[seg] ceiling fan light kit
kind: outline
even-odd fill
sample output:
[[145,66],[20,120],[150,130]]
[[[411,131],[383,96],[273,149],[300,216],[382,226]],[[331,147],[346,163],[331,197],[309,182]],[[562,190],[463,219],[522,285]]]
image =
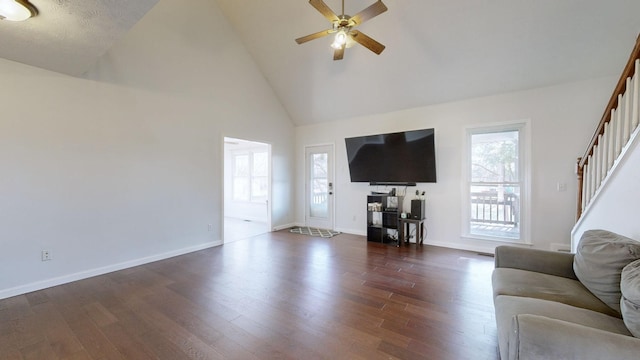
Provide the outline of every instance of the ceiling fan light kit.
[[23,21],[35,16],[39,13],[36,8],[26,0],[0,0],[0,19],[4,20],[13,21]]
[[335,37],[334,41],[331,46],[335,49],[339,49],[346,45],[347,39],[347,33],[344,29],[339,31],[338,31]]
[[351,46],[354,42],[358,43],[373,52],[379,55],[386,47],[360,31],[354,30],[355,27],[370,19],[383,13],[388,10],[381,0],[377,1],[354,16],[345,15],[344,10],[344,0],[342,0],[342,15],[338,16],[325,4],[323,0],[311,0],[308,2],[328,20],[332,23],[331,29],[325,30],[296,39],[297,44],[302,44],[312,40],[324,37],[330,34],[336,34],[333,42],[331,46],[334,50],[334,60],[339,60],[343,59],[345,49]]

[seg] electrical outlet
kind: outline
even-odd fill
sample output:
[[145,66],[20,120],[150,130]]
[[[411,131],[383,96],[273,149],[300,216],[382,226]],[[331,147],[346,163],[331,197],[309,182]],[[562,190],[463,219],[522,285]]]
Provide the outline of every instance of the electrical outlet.
[[213,231],[213,225],[212,224],[208,224],[208,231]]
[[49,250],[42,250],[41,254],[42,260],[43,261],[47,261],[52,260],[51,253]]

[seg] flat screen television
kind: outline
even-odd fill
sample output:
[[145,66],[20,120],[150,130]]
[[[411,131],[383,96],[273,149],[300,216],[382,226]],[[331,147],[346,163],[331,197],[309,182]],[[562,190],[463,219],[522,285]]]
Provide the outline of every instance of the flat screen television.
[[419,182],[427,182],[432,183],[436,181],[435,133],[433,128],[427,129],[347,138],[345,139],[351,182],[368,182],[374,185],[414,185]]

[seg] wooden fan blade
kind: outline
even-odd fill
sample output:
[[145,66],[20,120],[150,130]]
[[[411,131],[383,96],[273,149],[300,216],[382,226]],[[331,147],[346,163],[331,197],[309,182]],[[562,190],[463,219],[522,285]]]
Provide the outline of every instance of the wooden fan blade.
[[333,23],[334,22],[339,21],[339,19],[337,15],[321,0],[310,0],[309,3],[317,10],[328,20]]
[[298,44],[302,44],[309,41],[323,37],[324,37],[334,32],[334,31],[330,29],[331,30],[325,30],[305,36],[299,38],[295,40]]
[[359,25],[365,21],[366,21],[387,11],[388,9],[385,4],[383,4],[381,0],[378,1],[360,12],[349,19],[354,22],[354,26]]
[[350,34],[352,39],[378,55],[385,49],[385,46],[370,37],[359,31],[352,30]]
[[342,47],[335,50],[333,60],[342,60],[344,56],[345,49],[345,45],[342,46]]

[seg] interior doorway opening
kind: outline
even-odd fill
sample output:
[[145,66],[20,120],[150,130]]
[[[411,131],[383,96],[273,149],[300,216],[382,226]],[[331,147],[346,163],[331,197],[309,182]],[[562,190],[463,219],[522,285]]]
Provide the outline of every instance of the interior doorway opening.
[[264,143],[241,139],[224,137],[224,186],[223,225],[224,231],[222,240],[226,243],[248,238],[269,232],[271,228],[271,145]]

